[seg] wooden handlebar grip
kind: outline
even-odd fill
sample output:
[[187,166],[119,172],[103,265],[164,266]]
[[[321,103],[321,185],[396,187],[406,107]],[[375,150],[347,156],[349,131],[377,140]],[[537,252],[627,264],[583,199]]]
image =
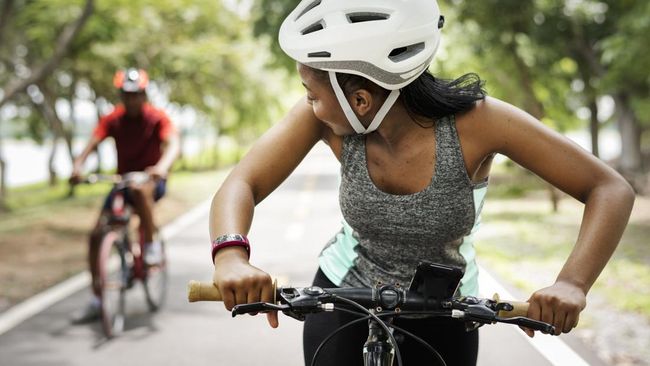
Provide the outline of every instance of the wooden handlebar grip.
[[206,301],[222,301],[221,295],[217,287],[211,282],[200,282],[192,280],[188,284],[188,298],[189,302]]
[[510,304],[515,308],[511,311],[506,311],[502,310],[498,312],[497,316],[504,318],[511,318],[520,316],[522,317],[526,317],[528,311],[529,303],[525,302],[509,301],[505,301]]
[[[211,282],[201,282],[193,280],[188,281],[188,298],[189,302],[208,301],[223,301],[221,294],[218,288]],[[277,303],[277,292],[277,279],[274,279],[272,284],[273,288],[273,303]]]

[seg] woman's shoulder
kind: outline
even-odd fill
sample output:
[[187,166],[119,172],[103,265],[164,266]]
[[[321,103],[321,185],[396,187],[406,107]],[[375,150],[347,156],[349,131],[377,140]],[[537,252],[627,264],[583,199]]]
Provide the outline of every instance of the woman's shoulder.
[[474,106],[470,109],[455,115],[456,123],[456,129],[461,140],[472,145],[483,154],[488,154],[502,150],[512,136],[512,132],[516,130],[525,130],[532,125],[536,125],[538,121],[529,114],[513,105],[493,97],[486,97],[485,99],[476,102]]
[[463,122],[469,124],[479,123],[486,124],[501,121],[504,119],[511,118],[515,114],[522,113],[523,111],[513,105],[494,97],[489,97],[489,96],[476,102],[472,108],[459,113],[455,117],[457,122]]

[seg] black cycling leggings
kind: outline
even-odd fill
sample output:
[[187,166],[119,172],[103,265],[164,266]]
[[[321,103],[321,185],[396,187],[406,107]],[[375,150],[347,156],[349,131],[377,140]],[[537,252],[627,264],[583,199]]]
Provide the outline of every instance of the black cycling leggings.
[[[462,366],[472,366],[476,365],[478,349],[478,330],[467,332],[463,323],[452,319],[444,318],[436,318],[414,319],[396,318],[395,324],[413,333],[426,341],[431,345],[441,354],[447,365]],[[347,328],[333,337],[319,353],[316,365],[321,366],[342,366],[363,365],[362,354],[362,349],[368,335],[368,324],[364,321]],[[336,311],[312,314],[308,315],[304,323],[303,342],[305,365],[310,365],[314,354],[321,341],[333,331],[342,325],[359,317],[343,312]],[[395,333],[404,366],[423,365],[437,365],[437,359],[431,352],[418,342],[407,336],[402,337]],[[336,287],[319,269],[312,284],[324,288],[332,288]]]

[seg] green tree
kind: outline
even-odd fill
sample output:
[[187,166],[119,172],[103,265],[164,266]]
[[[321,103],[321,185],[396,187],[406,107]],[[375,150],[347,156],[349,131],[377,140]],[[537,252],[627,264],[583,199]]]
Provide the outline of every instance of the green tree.
[[283,21],[298,3],[292,0],[260,0],[254,2],[252,9],[252,16],[254,20],[254,35],[268,43],[273,56],[272,65],[281,67],[295,74],[295,61],[288,57],[281,49],[277,40],[280,27]]
[[[619,129],[623,138],[622,147],[621,167],[624,173],[632,173],[632,179],[640,178],[634,172],[642,168],[646,170],[649,168],[643,158],[642,141],[641,136],[650,129],[650,74],[646,65],[650,65],[650,51],[647,47],[648,35],[650,31],[650,2],[626,0],[615,2],[607,2],[613,13],[609,16],[616,20],[616,30],[603,40],[600,45],[602,52],[601,62],[602,66],[602,89],[612,93],[615,97],[617,104]],[[647,182],[640,180],[636,186],[647,189]]]
[[[87,0],[79,6],[75,6],[76,11],[72,12],[72,17],[68,20],[64,12],[62,18],[69,21],[52,25],[52,12],[40,13],[36,10],[45,2],[33,2],[5,0],[0,7],[2,11],[0,18],[0,79],[4,85],[0,94],[0,109],[18,95],[27,91],[29,87],[43,82],[60,64],[69,50],[71,44],[75,38],[81,31],[94,10],[94,0]],[[0,206],[2,206],[6,195],[6,161],[0,154]],[[25,19],[37,17],[46,25],[41,27],[34,27]]]
[[[131,66],[146,68],[154,81],[154,88],[172,110],[188,109],[194,111],[198,120],[211,124],[215,133],[230,133],[244,144],[266,127],[279,108],[278,100],[283,90],[285,73],[275,73],[267,67],[270,59],[265,42],[254,37],[250,15],[236,11],[220,1],[164,0],[161,1],[93,0],[71,2],[64,0],[35,1],[5,0],[1,3],[0,28],[0,80],[5,86],[0,94],[0,107],[10,101],[14,106],[26,105],[42,118],[22,118],[24,129],[37,141],[41,141],[44,128],[49,130],[54,139],[65,138],[72,159],[71,137],[75,134],[75,102],[81,98],[89,99],[99,105],[117,102],[116,94],[111,85],[112,76],[116,69]],[[70,116],[59,116],[55,107],[64,101],[71,108]],[[80,96],[79,90],[87,91]]]
[[[554,105],[561,105],[564,97],[567,111],[574,112],[581,108],[589,108],[593,153],[598,154],[598,130],[603,121],[598,120],[598,99],[609,94],[615,99],[618,113],[618,125],[622,138],[623,152],[619,166],[623,172],[637,174],[642,172],[640,138],[643,127],[636,114],[644,108],[648,87],[647,71],[636,60],[648,60],[647,51],[643,47],[648,29],[648,3],[631,0],[613,1],[582,0],[578,1],[552,0],[539,0],[527,2],[508,0],[488,0],[480,2],[471,2],[464,0],[453,0],[449,6],[458,11],[463,24],[474,22],[479,30],[471,40],[479,48],[489,47],[504,56],[519,57],[526,61],[525,54],[530,55],[517,75],[521,77],[529,72],[536,85],[537,97],[549,94],[542,91],[550,85],[564,85],[565,92],[550,94],[560,97]],[[527,110],[536,115],[534,106],[527,106]],[[556,121],[559,115],[545,113]],[[633,63],[640,67],[630,67]]]

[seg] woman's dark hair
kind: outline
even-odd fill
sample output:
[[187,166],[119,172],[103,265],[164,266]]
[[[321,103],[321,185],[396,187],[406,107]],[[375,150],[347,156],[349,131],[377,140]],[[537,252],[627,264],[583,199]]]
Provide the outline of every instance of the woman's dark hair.
[[477,74],[473,73],[466,74],[454,80],[438,79],[426,70],[421,76],[405,87],[401,89],[401,96],[403,99],[405,107],[411,116],[419,116],[436,119],[467,110],[473,107],[477,101],[482,100],[486,97],[486,92],[483,88],[484,83]]
[[[415,80],[401,90],[401,97],[408,113],[417,121],[422,117],[435,120],[446,116],[467,110],[473,107],[477,101],[482,100],[486,97],[486,92],[483,88],[484,83],[476,73],[469,73],[453,80],[436,78],[427,70]],[[352,74],[337,73],[337,79],[343,90],[347,95],[358,89],[365,89],[376,95],[388,94],[387,91],[364,77]],[[327,71],[315,70],[323,80],[328,80]]]

